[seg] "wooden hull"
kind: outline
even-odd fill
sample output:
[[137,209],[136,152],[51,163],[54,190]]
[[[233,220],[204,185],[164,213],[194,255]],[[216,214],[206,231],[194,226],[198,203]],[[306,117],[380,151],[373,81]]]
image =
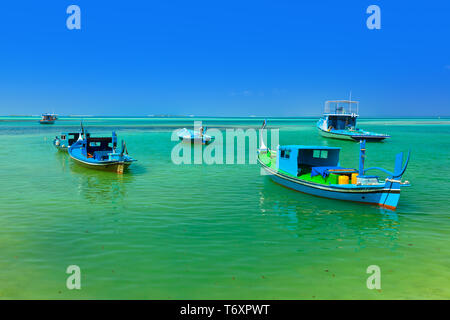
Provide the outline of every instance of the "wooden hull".
[[261,165],[270,176],[273,181],[281,185],[300,192],[320,197],[332,199],[373,204],[381,206],[392,210],[396,209],[400,196],[400,187],[392,187],[390,188],[385,185],[379,186],[372,186],[350,187],[347,185],[341,186],[317,184],[317,183],[302,180],[277,172],[264,164],[258,158],[258,160]]
[[42,124],[53,124],[56,122],[52,120],[53,121],[44,121],[40,120],[39,123]]

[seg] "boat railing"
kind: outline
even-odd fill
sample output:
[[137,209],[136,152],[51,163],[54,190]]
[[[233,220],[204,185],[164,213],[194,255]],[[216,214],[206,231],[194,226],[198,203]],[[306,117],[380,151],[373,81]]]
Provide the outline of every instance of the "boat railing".
[[347,115],[358,116],[359,103],[358,101],[344,100],[331,100],[325,102],[324,114],[331,115]]
[[363,169],[364,175],[367,171],[372,170],[378,170],[388,174],[390,179],[395,178],[401,178],[406,170],[407,167],[410,159],[410,151],[408,151],[408,154],[406,159],[403,163],[403,152],[397,154],[394,172],[391,172],[383,168],[379,167],[372,167],[365,169]]

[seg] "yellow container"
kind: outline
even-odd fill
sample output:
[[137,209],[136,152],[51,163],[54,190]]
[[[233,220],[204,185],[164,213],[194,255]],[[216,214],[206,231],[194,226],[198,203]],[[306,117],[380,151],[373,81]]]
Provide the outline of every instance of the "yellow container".
[[349,184],[349,177],[346,175],[340,175],[338,179],[338,184]]
[[351,184],[357,184],[357,179],[358,173],[352,173],[351,176]]

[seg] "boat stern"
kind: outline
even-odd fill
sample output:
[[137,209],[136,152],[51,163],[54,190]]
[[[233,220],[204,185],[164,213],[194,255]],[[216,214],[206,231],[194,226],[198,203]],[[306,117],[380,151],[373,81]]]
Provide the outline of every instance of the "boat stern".
[[406,187],[410,186],[409,181],[402,182],[399,180],[387,178],[385,183],[384,190],[388,190],[386,192],[382,193],[380,198],[379,205],[388,209],[395,210],[398,204],[400,197],[401,187]]
[[388,135],[372,133],[367,133],[369,134],[361,134],[351,135],[351,138],[356,141],[360,141],[365,140],[369,142],[377,142],[382,141],[391,137]]

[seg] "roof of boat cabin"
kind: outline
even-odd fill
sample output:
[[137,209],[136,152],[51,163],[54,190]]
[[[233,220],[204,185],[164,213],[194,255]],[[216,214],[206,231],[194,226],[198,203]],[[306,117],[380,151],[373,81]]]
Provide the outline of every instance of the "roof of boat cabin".
[[306,149],[323,150],[339,150],[342,148],[338,147],[320,146],[315,146],[297,145],[281,145],[278,147],[283,148],[299,149],[297,150],[303,149],[308,150]]
[[87,139],[90,142],[111,142],[113,138],[111,137],[92,137],[88,136]]
[[325,103],[359,103],[359,101],[349,100],[327,100],[329,101],[325,101]]

